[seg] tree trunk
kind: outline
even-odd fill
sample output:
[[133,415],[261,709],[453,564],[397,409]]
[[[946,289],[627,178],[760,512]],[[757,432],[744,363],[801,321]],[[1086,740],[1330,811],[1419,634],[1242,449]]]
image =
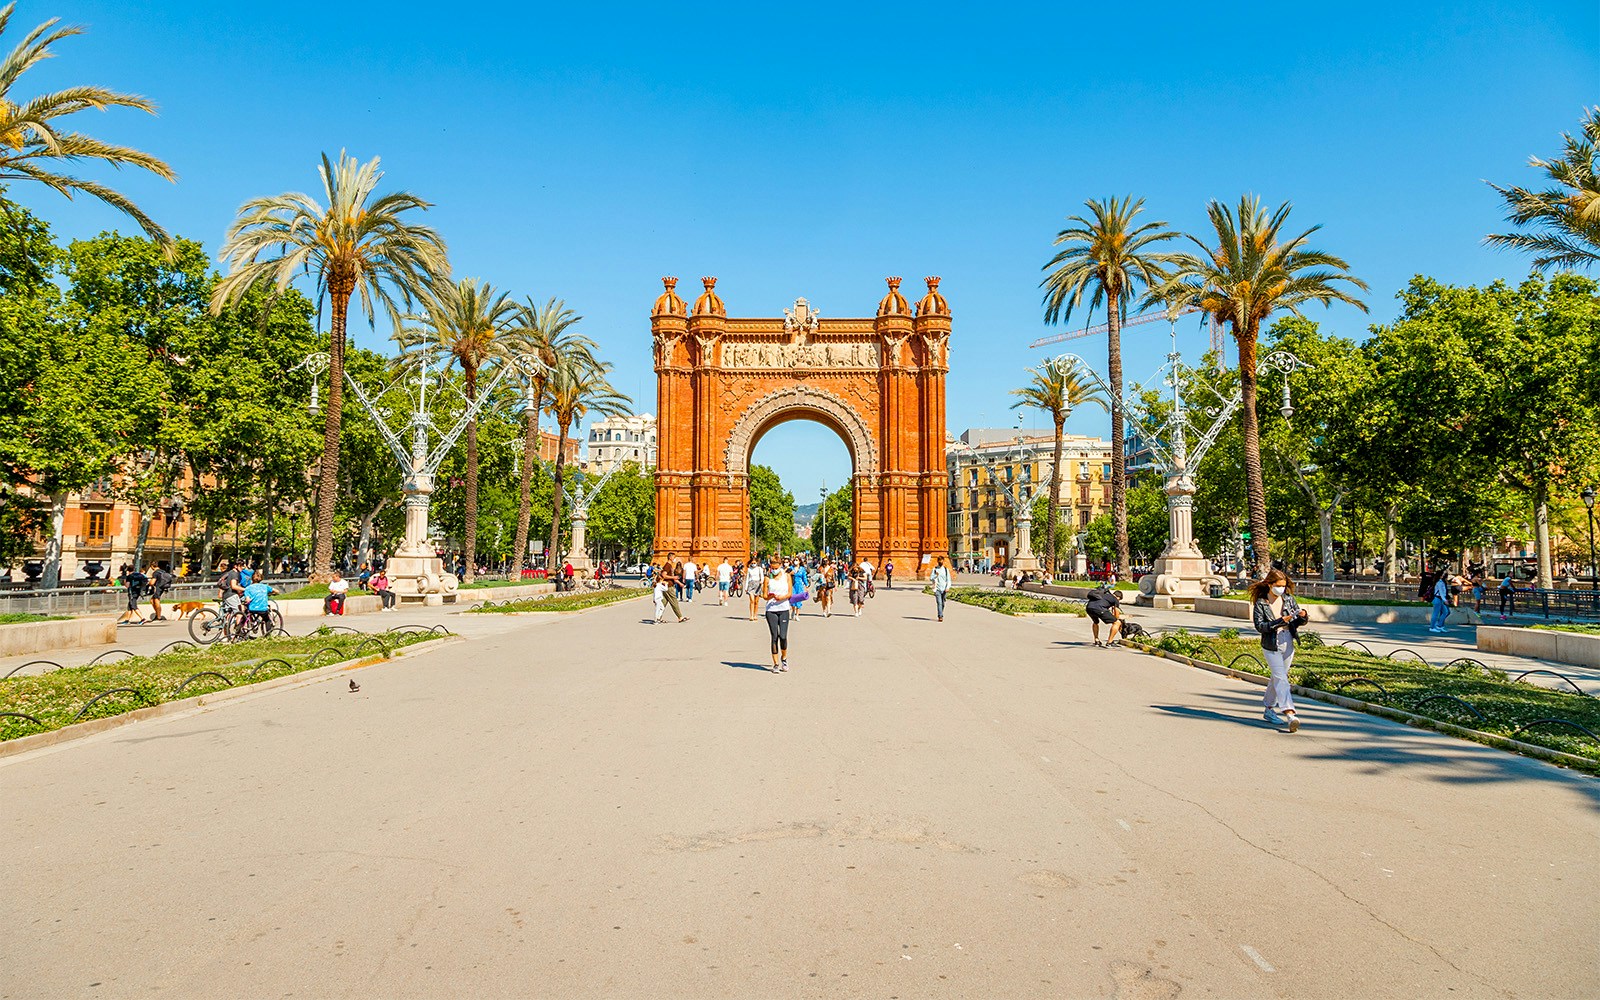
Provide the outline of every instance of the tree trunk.
[[1235,332],[1238,349],[1242,404],[1242,431],[1246,476],[1248,520],[1252,535],[1255,575],[1259,579],[1271,569],[1270,544],[1267,525],[1257,409],[1257,350],[1256,331],[1252,325],[1241,331],[1236,325]]
[[338,490],[339,451],[342,420],[342,398],[344,371],[344,358],[349,300],[354,289],[353,282],[344,280],[329,284],[330,303],[329,377],[323,447],[316,493],[316,518],[310,576],[311,582],[322,583],[332,579],[333,536]]
[[148,540],[151,519],[149,514],[143,506],[138,506],[136,510],[139,518],[139,527],[136,537],[136,542],[133,557],[133,566],[135,570],[142,570],[144,553]]
[[40,584],[41,588],[48,589],[59,587],[61,582],[62,557],[64,544],[64,526],[68,495],[64,492],[50,494],[50,532],[46,545],[44,564]]
[[1537,559],[1537,586],[1542,589],[1549,589],[1553,587],[1553,573],[1550,540],[1549,521],[1548,484],[1540,480],[1535,490],[1536,555]]
[[370,562],[370,545],[373,523],[376,517],[389,503],[390,498],[386,497],[379,500],[378,504],[362,517],[358,545],[358,566]]
[[1057,571],[1058,549],[1056,531],[1059,515],[1061,482],[1063,478],[1062,460],[1065,414],[1058,409],[1054,414],[1055,420],[1055,432],[1053,458],[1053,474],[1048,512],[1046,535],[1048,550],[1048,566],[1050,577],[1053,581]]
[[539,462],[538,449],[538,438],[539,416],[545,379],[536,377],[531,406],[525,412],[525,426],[519,499],[518,521],[515,536],[515,549],[511,574],[513,578],[518,578],[527,559],[528,538],[531,524],[531,501],[532,477]]
[[201,557],[199,570],[201,577],[209,574],[213,564],[214,539],[215,535],[213,519],[209,514],[206,518],[203,536]]
[[[474,580],[476,571],[477,518],[478,508],[478,453],[477,424],[475,416],[467,425],[465,432],[466,453],[463,541],[464,564],[465,572],[462,582],[471,584]],[[477,371],[475,366],[463,364],[465,393],[469,408],[476,402],[477,386]]]
[[1336,580],[1337,567],[1333,545],[1333,520],[1337,505],[1326,508],[1319,508],[1318,513],[1320,532],[1321,556],[1322,561],[1321,578],[1324,582],[1332,582]]
[[545,568],[553,574],[558,567],[560,526],[563,496],[565,453],[565,439],[571,422],[558,416],[558,453],[555,463],[552,505],[552,522]]
[[1127,519],[1126,476],[1124,450],[1123,376],[1120,343],[1121,303],[1117,295],[1107,290],[1108,321],[1107,325],[1109,382],[1112,390],[1111,423],[1112,507],[1118,578],[1125,581],[1131,577],[1131,571]]
[[1384,566],[1381,577],[1382,582],[1392,584],[1396,581],[1397,573],[1398,540],[1396,526],[1398,511],[1396,504],[1390,503],[1384,512],[1384,535],[1383,550]]

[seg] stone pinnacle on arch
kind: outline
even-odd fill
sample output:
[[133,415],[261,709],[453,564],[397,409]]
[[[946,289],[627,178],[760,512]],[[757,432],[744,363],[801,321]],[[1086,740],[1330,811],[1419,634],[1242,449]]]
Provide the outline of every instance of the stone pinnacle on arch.
[[892,276],[885,279],[889,289],[888,294],[880,301],[877,313],[879,317],[893,315],[908,316],[912,313],[908,301],[898,290],[902,279],[898,276]]
[[726,311],[724,303],[716,294],[714,289],[718,279],[714,276],[702,277],[704,290],[694,304],[693,314],[697,316],[713,316],[726,317]]
[[687,306],[684,300],[674,291],[678,280],[675,276],[664,276],[661,280],[665,290],[657,299],[652,310],[652,315],[657,316],[667,315],[674,316],[685,316],[687,312]]
[[917,312],[919,316],[950,316],[947,300],[937,291],[942,278],[938,276],[930,276],[925,279],[928,291],[918,305]]

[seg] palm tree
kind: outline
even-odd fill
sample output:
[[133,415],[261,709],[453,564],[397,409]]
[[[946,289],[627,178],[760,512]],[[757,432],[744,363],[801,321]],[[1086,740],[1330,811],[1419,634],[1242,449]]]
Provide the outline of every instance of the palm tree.
[[546,408],[558,425],[558,444],[554,475],[553,507],[547,566],[553,571],[559,559],[560,520],[564,486],[565,448],[568,432],[587,415],[618,416],[628,414],[632,401],[613,387],[608,380],[612,365],[590,360],[586,363],[568,364],[555,369],[548,378],[549,403]]
[[[57,27],[59,19],[53,18],[32,29],[0,63],[0,187],[11,180],[27,180],[44,184],[69,198],[81,191],[132,217],[149,237],[166,247],[172,244],[167,233],[125,196],[101,184],[59,172],[59,165],[84,160],[97,160],[118,168],[129,166],[139,167],[172,182],[176,175],[164,161],[138,150],[108,143],[79,133],[59,131],[62,119],[84,110],[127,107],[154,114],[155,106],[145,98],[90,85],[75,86],[23,100],[13,99],[11,92],[20,76],[35,65],[53,56],[51,45],[85,31],[79,26]],[[0,9],[0,35],[7,29],[16,5],[10,2]]]
[[[373,194],[382,176],[377,157],[364,165],[342,152],[336,165],[324,155],[319,169],[326,205],[301,192],[255,199],[246,203],[229,229],[220,256],[230,271],[215,287],[211,304],[214,314],[239,301],[256,285],[271,285],[275,297],[304,272],[315,276],[318,292],[330,299],[329,385],[323,447],[316,497],[316,524],[311,577],[318,582],[330,578],[339,453],[347,316],[351,297],[356,294],[369,323],[374,320],[374,302],[383,304],[399,328],[401,310],[422,296],[429,283],[449,273],[445,244],[434,229],[407,221],[407,213],[431,207],[429,203],[407,192]],[[270,301],[262,316],[271,314]]]
[[[402,356],[425,354],[437,347],[447,352],[449,359],[445,367],[458,364],[462,371],[466,399],[469,406],[477,401],[479,375],[485,366],[511,352],[510,332],[520,309],[507,293],[499,293],[488,283],[472,277],[451,282],[443,282],[423,295],[419,325],[399,328],[393,337],[402,347]],[[478,499],[478,441],[476,417],[465,426],[466,458],[463,542],[465,582],[471,583],[475,577]]]
[[1271,567],[1257,412],[1257,356],[1260,327],[1269,316],[1280,310],[1299,317],[1302,304],[1344,302],[1366,311],[1366,305],[1339,285],[1343,283],[1365,292],[1367,284],[1349,273],[1349,265],[1337,256],[1306,248],[1307,239],[1321,228],[1317,225],[1298,235],[1286,237],[1282,232],[1292,205],[1287,201],[1270,214],[1255,196],[1244,195],[1235,211],[1213,200],[1207,209],[1217,245],[1211,246],[1193,236],[1186,237],[1203,252],[1177,254],[1171,279],[1151,293],[1150,298],[1173,305],[1193,305],[1229,327],[1238,347],[1248,511],[1257,574],[1263,574]]
[[539,417],[544,405],[544,395],[551,372],[577,364],[593,364],[594,342],[570,329],[583,318],[566,307],[564,302],[553,297],[541,307],[530,300],[522,305],[511,338],[514,351],[536,357],[544,367],[532,374],[527,406],[524,411],[525,421],[518,520],[514,544],[513,577],[520,574],[526,558],[531,518],[532,477],[539,462]]
[[1127,524],[1126,475],[1124,453],[1123,377],[1120,336],[1127,305],[1137,290],[1162,283],[1171,255],[1152,251],[1153,245],[1177,237],[1162,221],[1135,223],[1144,201],[1130,197],[1086,201],[1090,217],[1069,216],[1069,227],[1060,231],[1052,244],[1061,248],[1043,268],[1049,272],[1040,285],[1046,289],[1044,301],[1046,323],[1066,322],[1088,294],[1090,313],[1104,301],[1107,311],[1108,375],[1114,398],[1109,401],[1111,413],[1112,502],[1118,575],[1126,580],[1131,574]]
[[1062,479],[1062,455],[1065,422],[1075,408],[1091,401],[1105,409],[1110,409],[1104,394],[1100,388],[1086,382],[1076,370],[1062,371],[1054,365],[1047,364],[1030,370],[1031,380],[1027,386],[1011,390],[1011,394],[1018,397],[1012,408],[1031,407],[1049,413],[1054,423],[1053,471],[1047,521],[1048,568],[1053,578],[1056,568],[1056,531]]
[[1596,152],[1600,142],[1600,105],[1586,110],[1579,137],[1563,132],[1565,150],[1560,158],[1550,161],[1532,156],[1528,165],[1543,170],[1554,186],[1538,193],[1522,187],[1503,188],[1490,183],[1506,202],[1508,221],[1519,227],[1532,226],[1540,232],[1487,236],[1488,245],[1535,252],[1534,266],[1542,270],[1554,267],[1591,267],[1600,262],[1600,181],[1596,169]]

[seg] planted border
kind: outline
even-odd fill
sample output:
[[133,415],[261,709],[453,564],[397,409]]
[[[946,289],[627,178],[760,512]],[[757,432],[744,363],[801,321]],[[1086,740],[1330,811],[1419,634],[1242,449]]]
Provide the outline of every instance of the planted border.
[[76,722],[119,715],[137,709],[192,697],[365,656],[387,659],[396,649],[439,637],[433,630],[348,635],[322,632],[296,638],[269,638],[197,648],[172,649],[150,656],[135,656],[0,680],[0,742],[58,729]]
[[[946,594],[946,600],[977,607],[1012,616],[1028,614],[1057,614],[1080,617],[1087,616],[1083,603],[1016,591],[969,587],[952,587]],[[924,593],[931,596],[932,590],[925,588]]]
[[534,612],[549,613],[579,611],[641,597],[648,595],[652,591],[642,588],[617,588],[597,591],[555,594],[496,603],[487,600],[463,613],[472,614],[496,614]]

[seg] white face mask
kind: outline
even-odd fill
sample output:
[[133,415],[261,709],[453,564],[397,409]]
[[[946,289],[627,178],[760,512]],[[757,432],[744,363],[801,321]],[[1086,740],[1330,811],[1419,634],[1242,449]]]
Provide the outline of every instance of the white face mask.
[[1270,588],[1273,595],[1281,597],[1286,592],[1286,587],[1282,586],[1274,586]]

